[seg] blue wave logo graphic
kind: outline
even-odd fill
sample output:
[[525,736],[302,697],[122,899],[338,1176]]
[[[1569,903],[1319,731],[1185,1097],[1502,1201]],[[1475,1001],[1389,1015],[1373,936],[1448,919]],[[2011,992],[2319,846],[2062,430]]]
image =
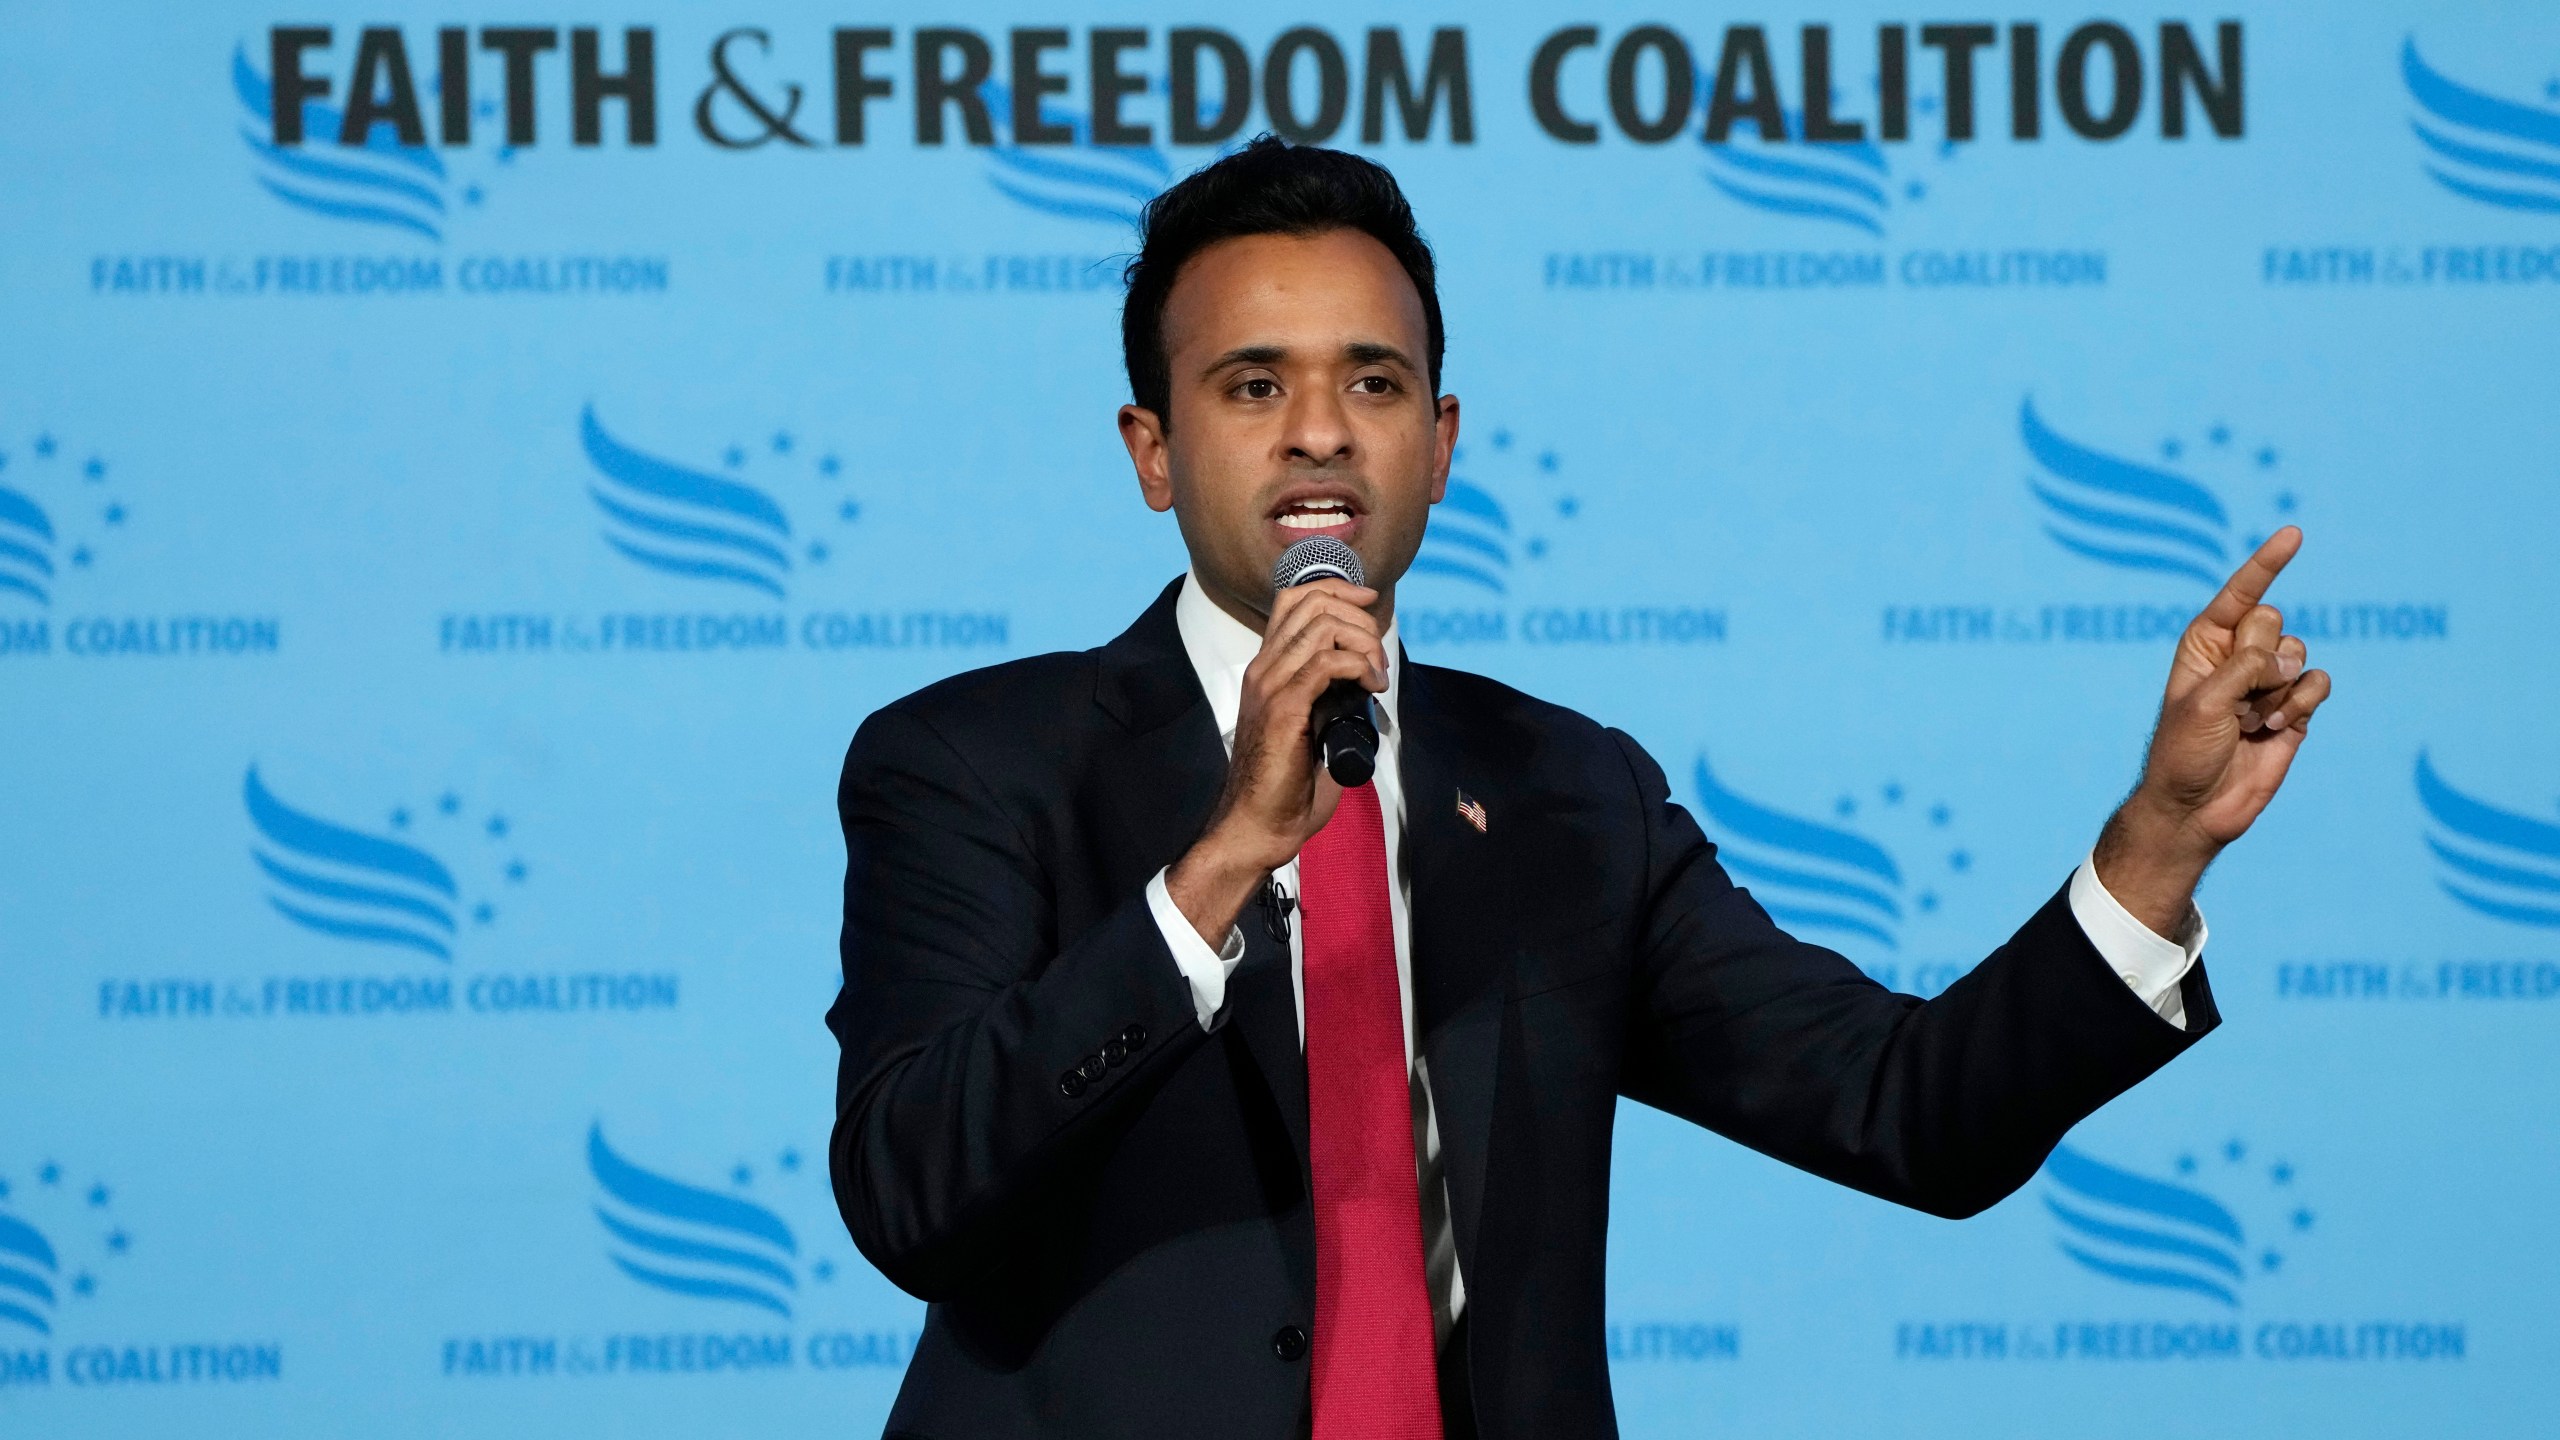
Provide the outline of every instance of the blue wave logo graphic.
[[305,145],[288,148],[273,144],[273,100],[270,82],[251,68],[242,48],[234,47],[232,84],[246,116],[241,135],[256,159],[256,179],[269,192],[290,205],[331,219],[401,229],[440,243],[446,209],[446,168],[431,148],[400,144],[388,122],[375,122],[360,146],[337,143],[345,118],[343,111],[316,101],[305,101]]
[[[998,192],[1027,208],[1068,219],[1103,223],[1134,231],[1144,206],[1173,179],[1171,161],[1156,147],[1092,144],[1088,118],[1051,109],[1044,103],[1040,113],[1044,122],[1069,126],[1074,137],[1068,146],[1023,147],[1009,138],[990,150],[989,181]],[[1001,126],[1009,124],[1012,102],[1010,88],[991,81],[982,89],[991,112]]]
[[1802,143],[1802,111],[1788,111],[1783,119],[1790,144],[1769,144],[1752,126],[1747,137],[1740,126],[1723,141],[1706,143],[1709,162],[1704,172],[1711,186],[1732,199],[1767,212],[1846,226],[1881,238],[1890,201],[1891,168],[1882,148],[1871,141]]
[[793,532],[783,509],[762,490],[654,457],[623,444],[600,426],[591,403],[581,413],[581,443],[596,472],[588,491],[606,520],[603,537],[612,548],[634,562],[669,574],[745,586],[782,600],[792,561],[787,549]]
[[623,1273],[642,1283],[683,1296],[752,1305],[789,1320],[797,1288],[797,1244],[788,1226],[769,1210],[733,1196],[695,1187],[640,1167],[611,1149],[598,1124],[591,1127],[587,1148],[589,1169],[604,1195],[594,1209],[608,1235],[608,1256]]
[[24,1326],[41,1335],[51,1335],[61,1265],[53,1247],[39,1230],[22,1220],[0,1212],[0,1321]]
[[2204,486],[2170,471],[2123,459],[2074,442],[2046,426],[2030,398],[2022,402],[2019,422],[2025,447],[2043,473],[2028,477],[2027,486],[2042,508],[2045,532],[2067,551],[2112,567],[2176,574],[2218,586],[2227,567],[2229,518],[2220,499]]
[[2415,777],[2420,800],[2432,825],[2424,841],[2438,863],[2438,884],[2452,898],[2475,911],[2510,923],[2560,929],[2560,825],[2507,810],[2459,791],[2443,779],[2423,750],[2417,759]]
[[2460,84],[2425,64],[2411,38],[2404,39],[2400,68],[2410,96],[2420,113],[2411,120],[2412,129],[2425,151],[2421,163],[2428,175],[2449,191],[2474,201],[2511,210],[2560,213],[2560,111],[2512,101]]
[[1696,763],[1695,780],[1702,807],[1713,826],[1720,863],[1749,889],[1772,919],[1791,929],[1816,929],[1868,940],[1888,950],[1897,950],[1904,915],[1902,871],[1891,854],[1869,839],[1845,829],[1776,811],[1746,798],[1719,783],[1703,754]]
[[459,895],[453,875],[437,858],[407,843],[350,829],[289,806],[270,792],[253,764],[244,783],[245,804],[260,841],[251,853],[270,884],[269,902],[281,914],[304,928],[335,938],[412,949],[449,962]]
[[1441,500],[1432,510],[1422,546],[1410,568],[1412,574],[1441,576],[1485,588],[1498,596],[1507,592],[1507,575],[1512,562],[1512,524],[1506,511],[1493,494],[1481,487],[1452,476]]
[[46,512],[29,496],[0,485],[0,592],[22,595],[41,605],[49,605],[54,575],[55,530]]
[[2062,1226],[2059,1247],[2078,1264],[2098,1274],[2129,1284],[2197,1293],[2236,1309],[2246,1273],[2246,1243],[2240,1223],[2221,1203],[2201,1191],[2110,1166],[2066,1145],[2057,1147],[2043,1169],[2053,1188],[2044,1196],[2046,1208]]

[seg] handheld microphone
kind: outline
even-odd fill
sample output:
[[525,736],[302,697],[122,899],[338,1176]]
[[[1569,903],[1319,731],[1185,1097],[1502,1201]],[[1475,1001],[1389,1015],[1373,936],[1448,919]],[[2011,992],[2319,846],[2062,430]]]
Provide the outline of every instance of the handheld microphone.
[[[1367,783],[1374,773],[1378,739],[1370,693],[1351,680],[1336,680],[1317,699],[1310,713],[1310,732],[1319,758],[1334,781],[1347,788]],[[1325,578],[1340,579],[1354,585],[1366,585],[1360,557],[1345,543],[1329,536],[1315,536],[1290,544],[1275,564],[1273,582],[1275,591]]]

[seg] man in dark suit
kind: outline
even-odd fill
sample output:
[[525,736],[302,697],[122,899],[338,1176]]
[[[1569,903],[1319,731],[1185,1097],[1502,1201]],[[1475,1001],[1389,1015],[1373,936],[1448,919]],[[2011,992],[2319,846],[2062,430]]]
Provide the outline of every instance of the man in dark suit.
[[[853,741],[838,796],[847,847],[834,1190],[854,1240],[884,1275],[932,1303],[888,1430],[914,1436],[1560,1437],[1614,1434],[1604,1341],[1603,1266],[1613,1113],[1625,1095],[1870,1194],[1958,1218],[2023,1184],[2069,1127],[2214,1027],[2192,887],[2272,797],[2329,682],[2258,598],[2300,540],[2288,529],[2245,565],[2181,641],[2142,781],[2066,885],[1966,977],[1927,1003],[1876,986],[1839,954],[1789,938],[1727,874],[1653,762],[1628,736],[1475,675],[1408,662],[1394,642],[1393,593],[1447,479],[1460,405],[1437,388],[1443,343],[1431,258],[1391,177],[1364,159],[1264,140],[1184,181],[1151,205],[1122,327],[1134,399],[1119,422],[1148,504],[1175,511],[1193,564],[1124,634],[1096,651],[1038,657],[954,677],[871,715]],[[1338,680],[1375,694],[1382,738],[1375,780],[1344,790],[1311,757],[1309,709]],[[1272,588],[1272,561],[1292,541],[1319,534],[1351,544],[1371,581]]]

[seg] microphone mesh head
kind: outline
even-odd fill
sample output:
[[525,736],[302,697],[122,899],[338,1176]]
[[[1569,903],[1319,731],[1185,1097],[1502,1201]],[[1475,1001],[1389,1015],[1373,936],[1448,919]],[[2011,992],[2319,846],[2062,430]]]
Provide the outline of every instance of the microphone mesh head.
[[1328,536],[1317,536],[1294,542],[1280,555],[1274,567],[1273,582],[1275,591],[1322,578],[1339,578],[1355,585],[1365,585],[1364,571],[1358,555],[1341,540]]

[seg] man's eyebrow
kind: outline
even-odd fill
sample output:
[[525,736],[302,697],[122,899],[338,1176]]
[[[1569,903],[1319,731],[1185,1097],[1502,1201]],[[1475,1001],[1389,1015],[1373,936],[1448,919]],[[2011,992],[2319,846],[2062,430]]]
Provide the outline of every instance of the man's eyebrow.
[[1286,358],[1288,352],[1282,346],[1263,344],[1238,347],[1220,355],[1203,368],[1201,375],[1206,378],[1232,366],[1243,365],[1275,365]]
[[1412,373],[1419,373],[1419,368],[1408,355],[1392,346],[1377,342],[1359,341],[1344,346],[1344,355],[1355,364],[1393,363]]

